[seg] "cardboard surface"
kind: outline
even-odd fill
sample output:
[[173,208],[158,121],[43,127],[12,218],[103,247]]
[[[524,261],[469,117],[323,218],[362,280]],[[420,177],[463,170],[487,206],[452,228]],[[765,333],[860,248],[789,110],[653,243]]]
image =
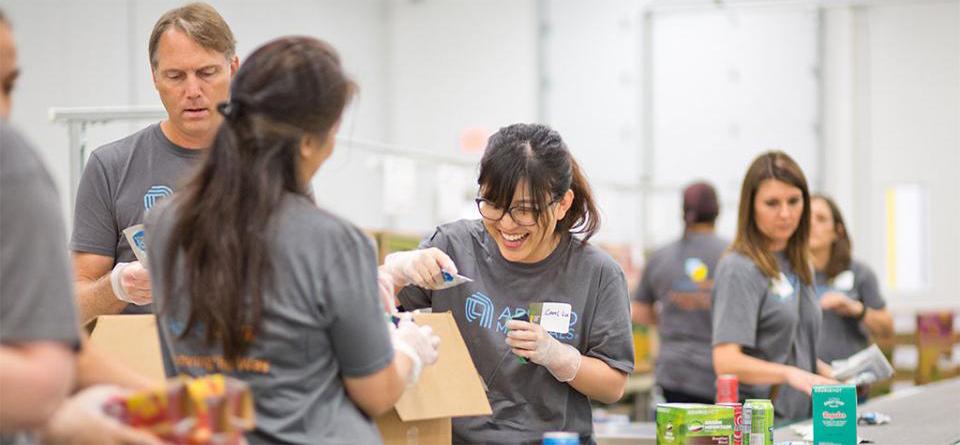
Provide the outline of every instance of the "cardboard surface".
[[441,337],[441,341],[438,361],[433,365],[424,367],[418,383],[413,388],[408,388],[396,405],[396,410],[403,421],[409,421],[464,416],[490,415],[492,412],[479,375],[471,359],[465,343],[450,313],[415,314],[415,323],[431,326],[436,334]]
[[98,317],[90,337],[90,343],[94,345],[105,354],[111,357],[135,371],[159,383],[165,382],[165,376],[155,316],[151,314],[142,315],[106,315]]
[[435,419],[403,422],[394,409],[375,420],[382,436],[384,445],[434,444],[441,445],[452,444],[452,432],[451,421],[450,417]]

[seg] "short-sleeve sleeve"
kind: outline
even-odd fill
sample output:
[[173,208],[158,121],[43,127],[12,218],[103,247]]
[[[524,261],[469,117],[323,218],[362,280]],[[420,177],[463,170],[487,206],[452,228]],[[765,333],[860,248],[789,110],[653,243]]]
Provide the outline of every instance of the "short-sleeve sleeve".
[[111,194],[107,169],[95,151],[90,157],[84,169],[78,188],[74,213],[73,231],[70,246],[73,251],[91,253],[117,258],[116,248],[120,230],[116,227],[115,208]]
[[[408,285],[401,290],[397,296],[398,300],[405,310],[413,310],[422,308],[431,307],[433,291],[412,285]],[[438,227],[431,236],[424,238],[419,244],[418,249],[426,249],[435,247],[447,253],[448,243],[442,230]]]
[[755,349],[760,306],[766,294],[767,281],[750,260],[735,254],[730,254],[721,259],[718,265],[712,296],[712,342],[714,346],[727,343],[733,343]]
[[[0,268],[0,338],[4,344],[10,344],[43,340],[61,342],[73,348],[79,347],[79,331],[77,315],[73,300],[72,275],[65,243],[65,233],[58,197],[50,178],[36,158],[31,159],[30,147],[5,146],[10,142],[5,134],[0,163],[5,163],[0,181]],[[15,160],[14,155],[25,158]]]
[[886,305],[885,301],[881,295],[877,278],[874,272],[867,266],[861,264],[859,274],[861,275],[858,280],[858,292],[864,304],[868,307],[874,309],[883,309]]
[[634,355],[630,316],[629,297],[625,276],[621,268],[614,263],[603,268],[604,276],[597,297],[597,306],[588,335],[585,355],[602,361],[611,367],[626,373],[631,373],[634,368]]
[[339,270],[329,274],[325,288],[329,289],[329,301],[333,314],[330,330],[332,348],[344,377],[364,377],[385,368],[393,359],[393,350],[388,331],[386,318],[378,296],[376,258],[371,245],[359,230],[352,229],[343,235],[342,245],[335,251],[344,253],[337,259]]
[[634,300],[641,303],[648,304],[654,304],[656,300],[656,295],[653,283],[653,272],[656,266],[658,256],[654,255],[643,269],[640,283],[634,295]]

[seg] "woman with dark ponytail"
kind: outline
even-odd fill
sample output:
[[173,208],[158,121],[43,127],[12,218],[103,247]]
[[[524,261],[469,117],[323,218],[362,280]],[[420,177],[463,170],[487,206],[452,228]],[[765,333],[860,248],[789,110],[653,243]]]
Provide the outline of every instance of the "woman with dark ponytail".
[[421,365],[435,362],[438,338],[429,331],[404,320],[396,329],[386,321],[378,295],[376,263],[371,244],[357,227],[317,207],[307,195],[311,177],[332,153],[341,114],[356,87],[343,72],[335,50],[322,41],[306,37],[286,37],[271,42],[256,50],[240,68],[232,85],[231,100],[217,107],[226,118],[199,170],[179,193],[148,213],[149,262],[162,345],[174,363],[167,363],[167,373],[198,375],[220,372],[248,381],[254,393],[257,427],[247,438],[250,443],[381,443],[379,435],[370,418],[392,408],[408,383],[415,381]]
[[[627,374],[634,368],[628,294],[623,272],[613,259],[587,242],[600,227],[600,217],[584,174],[556,131],[537,124],[515,124],[501,129],[490,138],[479,168],[477,207],[482,218],[444,224],[420,244],[420,250],[390,254],[380,270],[394,277],[400,303],[408,310],[427,307],[452,312],[488,391],[493,416],[453,419],[454,443],[539,444],[545,431],[575,431],[584,443],[593,443],[590,399],[611,403],[622,397]],[[543,319],[560,317],[559,328],[520,320],[541,302]],[[470,277],[474,281],[443,290],[443,272]],[[551,312],[546,307],[569,308]]]

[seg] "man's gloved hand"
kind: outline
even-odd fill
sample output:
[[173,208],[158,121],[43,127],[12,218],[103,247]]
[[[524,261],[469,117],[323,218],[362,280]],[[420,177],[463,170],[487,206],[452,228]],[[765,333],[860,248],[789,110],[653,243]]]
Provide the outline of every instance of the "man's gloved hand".
[[458,269],[450,257],[442,251],[436,248],[392,253],[386,256],[382,269],[393,276],[395,285],[399,287],[411,284],[428,289],[434,289],[443,284],[442,270],[455,275]]
[[395,350],[409,357],[413,365],[407,380],[408,385],[414,385],[418,379],[422,367],[434,364],[437,360],[439,355],[438,350],[441,339],[435,334],[430,326],[421,326],[414,323],[409,313],[403,313],[397,327],[391,330],[393,345]]
[[533,362],[545,367],[559,382],[568,382],[574,379],[579,369],[582,357],[578,350],[572,346],[558,341],[539,325],[532,323],[516,320],[509,320],[506,325],[508,331],[506,342],[513,350],[514,354],[527,358]]
[[139,306],[151,304],[152,298],[149,273],[138,260],[130,263],[117,263],[112,271],[110,276],[112,288],[115,295],[119,300],[134,304]]

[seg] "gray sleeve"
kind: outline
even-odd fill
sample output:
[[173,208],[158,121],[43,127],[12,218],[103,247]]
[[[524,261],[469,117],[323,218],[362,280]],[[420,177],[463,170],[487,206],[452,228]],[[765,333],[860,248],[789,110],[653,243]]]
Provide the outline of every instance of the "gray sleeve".
[[605,280],[601,280],[602,285],[597,296],[597,303],[590,330],[587,334],[587,348],[585,355],[602,361],[613,368],[629,374],[633,372],[634,366],[634,354],[630,315],[629,298],[625,276],[619,266],[614,265],[604,268]]
[[[46,172],[27,170],[6,175],[0,181],[0,270],[0,339],[6,344],[43,340],[62,342],[76,349],[79,345],[78,319],[73,299],[72,274],[65,242],[65,232],[57,194]],[[6,146],[2,150],[14,149]]]
[[640,283],[634,295],[634,300],[638,302],[651,305],[655,303],[656,299],[656,295],[653,284],[653,277],[652,277],[657,261],[657,256],[653,255],[643,270]]
[[[413,285],[408,285],[398,293],[397,298],[404,309],[410,311],[417,309],[431,307],[432,305],[432,295],[433,291]],[[417,249],[424,249],[436,247],[447,253],[446,246],[448,245],[439,226],[432,235],[422,240]]]
[[870,268],[865,265],[860,265],[858,273],[858,293],[866,306],[873,309],[883,309],[886,305],[885,301],[880,293],[878,280],[875,274]]
[[393,349],[387,328],[387,320],[378,296],[376,257],[370,244],[359,230],[352,229],[342,234],[339,248],[330,251],[341,252],[336,262],[340,269],[327,274],[328,279],[325,288],[329,289],[328,302],[333,312],[330,332],[333,351],[344,377],[363,377],[379,371],[389,365],[393,359]]
[[153,310],[156,315],[156,324],[166,378],[173,378],[181,373],[173,360],[175,353],[173,349],[174,342],[173,335],[168,329],[167,324],[169,315],[165,312],[166,296],[166,286],[162,269],[165,265],[171,216],[167,213],[171,207],[172,199],[168,199],[160,202],[145,215],[144,222],[148,245],[157,247],[148,249],[148,267],[150,276],[156,278],[151,280],[151,288],[154,298]]
[[728,255],[719,261],[712,296],[712,342],[714,346],[726,343],[733,343],[755,349],[760,306],[766,294],[767,280],[756,268],[750,260],[738,256]]
[[115,208],[110,189],[107,171],[99,156],[94,151],[86,164],[79,183],[75,205],[72,237],[70,247],[72,251],[91,253],[116,258],[116,247],[121,231],[116,227]]

